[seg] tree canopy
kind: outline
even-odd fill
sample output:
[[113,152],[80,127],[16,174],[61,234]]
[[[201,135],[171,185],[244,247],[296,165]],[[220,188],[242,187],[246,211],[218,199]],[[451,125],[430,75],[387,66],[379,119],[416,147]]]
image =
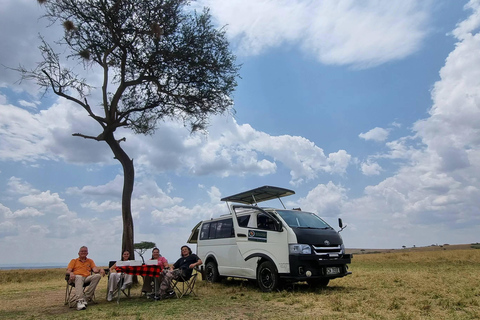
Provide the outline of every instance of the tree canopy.
[[[205,8],[200,12],[194,11],[186,0],[36,0],[45,7],[45,16],[53,24],[63,24],[64,36],[55,43],[65,48],[65,55],[56,52],[51,44],[42,39],[41,51],[44,58],[33,71],[20,66],[17,70],[22,73],[22,79],[33,80],[46,89],[52,89],[55,94],[76,103],[85,109],[88,115],[101,126],[98,136],[77,132],[72,135],[107,143],[118,161],[122,164],[124,173],[124,186],[122,196],[122,214],[124,226],[122,250],[133,252],[133,222],[131,214],[131,198],[134,182],[134,171],[133,162],[119,145],[125,139],[117,139],[114,134],[117,128],[124,127],[142,134],[152,134],[162,120],[179,119],[193,131],[205,128],[208,124],[208,116],[233,111],[232,95],[237,83],[239,66],[235,64],[235,57],[229,49],[224,30],[213,27],[209,10]],[[91,104],[90,99],[96,97],[90,94],[97,88],[67,64],[66,60],[78,60],[84,67],[84,71],[101,75],[101,97]]]
[[144,260],[143,255],[147,250],[152,249],[156,247],[156,245],[154,242],[142,241],[139,243],[135,243],[134,246],[135,251],[141,256],[143,262],[145,262]]

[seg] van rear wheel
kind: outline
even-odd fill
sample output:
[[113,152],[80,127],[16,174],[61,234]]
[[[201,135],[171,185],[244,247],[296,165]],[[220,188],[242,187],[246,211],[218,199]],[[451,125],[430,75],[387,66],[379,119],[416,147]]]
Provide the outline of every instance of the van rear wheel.
[[257,282],[260,289],[264,292],[270,292],[277,289],[279,285],[279,276],[274,264],[269,261],[265,261],[260,264],[257,270]]
[[211,283],[218,282],[220,281],[220,277],[216,263],[212,261],[209,261],[206,265],[205,270],[206,276],[206,280]]

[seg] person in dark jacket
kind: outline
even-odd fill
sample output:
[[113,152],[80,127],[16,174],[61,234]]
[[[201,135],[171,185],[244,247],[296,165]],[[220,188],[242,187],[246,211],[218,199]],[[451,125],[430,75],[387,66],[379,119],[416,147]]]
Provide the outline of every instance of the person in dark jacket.
[[[168,289],[170,289],[172,279],[178,279],[182,275],[184,279],[188,279],[191,277],[193,269],[203,264],[202,260],[195,254],[193,254],[191,249],[186,245],[181,247],[181,258],[176,261],[171,267],[163,271],[164,275],[163,279],[160,285],[160,297],[164,297]],[[174,291],[169,291],[169,295],[174,295]]]

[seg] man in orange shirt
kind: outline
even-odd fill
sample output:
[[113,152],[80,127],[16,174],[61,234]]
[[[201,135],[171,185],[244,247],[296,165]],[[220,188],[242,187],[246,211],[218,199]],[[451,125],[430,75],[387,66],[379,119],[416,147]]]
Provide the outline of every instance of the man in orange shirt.
[[[93,260],[86,257],[88,256],[88,249],[86,246],[82,246],[78,252],[79,257],[71,260],[67,267],[67,271],[70,275],[70,282],[75,282],[75,291],[77,302],[77,310],[86,310],[87,302],[91,301],[94,294],[94,292],[99,281],[105,274],[104,270],[97,268]],[[84,293],[83,290],[84,283],[90,283]]]

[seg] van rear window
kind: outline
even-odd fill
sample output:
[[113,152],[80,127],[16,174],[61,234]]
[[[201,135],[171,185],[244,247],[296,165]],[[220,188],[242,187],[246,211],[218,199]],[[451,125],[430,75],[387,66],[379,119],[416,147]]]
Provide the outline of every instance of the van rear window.
[[208,222],[203,224],[201,230],[200,236],[200,240],[214,239],[223,238],[227,238],[234,237],[233,221],[231,218],[223,220]]

